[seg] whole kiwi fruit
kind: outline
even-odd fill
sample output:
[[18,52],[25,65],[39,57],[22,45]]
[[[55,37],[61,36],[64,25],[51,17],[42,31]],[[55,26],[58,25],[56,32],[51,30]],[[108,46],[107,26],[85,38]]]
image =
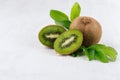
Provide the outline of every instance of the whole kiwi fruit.
[[40,31],[38,35],[39,41],[44,45],[50,48],[53,48],[54,42],[58,36],[62,33],[66,31],[66,30],[63,26],[55,25],[48,25],[46,26],[40,30]]
[[70,25],[70,29],[76,29],[80,30],[83,34],[83,41],[82,45],[85,46],[89,46],[93,44],[95,44],[99,42],[102,34],[102,29],[100,23],[98,21],[91,17],[85,16],[80,16],[82,17],[78,17],[74,19]]
[[80,48],[81,45],[83,40],[83,36],[81,32],[78,30],[76,30],[72,29],[74,30],[69,30],[63,33],[55,40],[54,47],[55,51],[60,54],[63,55],[71,54]]

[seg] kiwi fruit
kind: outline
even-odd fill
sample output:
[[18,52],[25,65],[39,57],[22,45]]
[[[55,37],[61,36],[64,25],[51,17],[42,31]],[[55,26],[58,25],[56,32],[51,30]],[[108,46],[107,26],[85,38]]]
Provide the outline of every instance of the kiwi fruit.
[[39,32],[38,37],[40,42],[44,45],[50,48],[53,48],[54,42],[58,36],[62,33],[66,31],[67,30],[63,27],[58,25],[49,25],[47,26],[46,26]]
[[71,54],[77,50],[78,50],[78,49],[81,45],[83,40],[83,36],[81,32],[78,30],[76,30],[72,29],[74,30],[69,30],[63,33],[56,39],[54,44],[54,48],[56,52],[62,55],[66,55]]
[[70,25],[70,29],[76,29],[80,30],[83,34],[83,41],[82,45],[87,46],[91,46],[89,45],[95,44],[99,42],[102,34],[102,30],[101,26],[98,21],[91,17],[83,16],[79,17],[76,17],[78,18],[74,19]]

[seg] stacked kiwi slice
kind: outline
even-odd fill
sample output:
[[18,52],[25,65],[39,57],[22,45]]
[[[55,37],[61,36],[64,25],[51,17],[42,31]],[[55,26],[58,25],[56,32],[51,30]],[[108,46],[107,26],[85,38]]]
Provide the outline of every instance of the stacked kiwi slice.
[[50,25],[46,26],[42,29],[41,30],[38,35],[39,41],[44,45],[50,48],[54,48],[57,53],[62,55],[66,55],[71,54],[79,49],[82,43],[83,39],[83,34],[78,30],[77,29],[67,30],[62,26],[56,25]]

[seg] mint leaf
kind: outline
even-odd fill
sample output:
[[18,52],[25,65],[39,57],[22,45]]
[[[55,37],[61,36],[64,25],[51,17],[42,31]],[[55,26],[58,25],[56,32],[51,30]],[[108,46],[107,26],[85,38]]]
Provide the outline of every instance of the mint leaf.
[[[93,50],[96,50],[96,53],[95,53],[95,58],[97,58],[99,60],[105,62],[106,61],[107,62],[106,57],[109,61],[115,61],[117,56],[117,51],[113,48],[109,46],[106,46],[102,44],[96,44],[89,47],[89,49],[93,49]],[[99,55],[99,56],[98,56]],[[101,57],[102,56],[102,57]],[[105,60],[105,61],[104,60]]]
[[85,47],[83,47],[83,50],[86,56],[88,57],[89,61],[93,60],[95,57],[94,58],[95,54],[95,50],[93,49],[89,49]]
[[88,50],[88,55],[89,61],[90,61],[94,59],[95,59],[95,50],[93,49],[88,49],[87,52]]
[[77,17],[79,16],[81,9],[80,5],[78,5],[80,4],[76,2],[75,4],[74,2],[73,8],[72,6],[70,17],[71,21],[72,21]]
[[84,55],[82,47],[79,48],[79,49],[72,54],[70,54],[74,57],[80,56]]
[[115,52],[113,53],[117,55],[118,54],[116,50],[113,48],[109,46],[107,48],[113,52]]
[[110,62],[109,61],[107,57],[102,50],[98,49],[97,48],[95,55],[95,59],[99,60],[100,61],[106,63]]
[[104,51],[101,47],[105,46],[101,44],[96,44],[91,46],[90,45],[89,49],[94,50],[95,50],[94,60],[95,59],[96,59],[102,62],[106,63],[110,62],[109,61],[107,57],[104,52]]
[[89,54],[86,47],[85,46],[83,47],[82,48],[86,56],[89,58]]
[[82,46],[78,49],[80,50],[78,50],[71,55],[74,57],[76,57],[82,55],[80,54],[84,54],[88,57],[89,61],[94,60],[98,60],[104,63],[108,63],[110,61],[115,61],[117,56],[117,51],[113,48],[112,47],[101,44],[95,44],[88,47]]
[[64,13],[60,11],[56,10],[50,10],[50,15],[53,20],[58,21],[64,21],[69,20],[67,15]]
[[104,52],[107,57],[110,61],[115,61],[116,60],[117,52],[116,53],[115,49],[111,48],[113,47],[107,46],[109,47],[105,46],[100,46],[102,50],[103,49]]
[[68,29],[69,29],[69,27],[71,23],[70,21],[55,21],[56,24],[59,25],[63,26]]

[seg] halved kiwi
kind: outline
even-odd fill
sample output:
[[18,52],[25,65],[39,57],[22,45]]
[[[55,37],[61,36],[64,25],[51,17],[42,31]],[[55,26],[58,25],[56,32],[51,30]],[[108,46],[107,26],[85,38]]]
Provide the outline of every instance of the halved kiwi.
[[49,25],[45,27],[39,32],[38,37],[41,43],[46,46],[50,48],[53,48],[54,42],[57,37],[62,33],[66,31],[67,30],[63,27],[58,25]]
[[78,30],[76,30],[72,29],[74,30],[69,30],[63,33],[55,40],[54,47],[55,51],[59,53],[60,54],[64,55],[71,54],[77,50],[78,50],[78,49],[81,45],[83,40],[83,36],[81,32]]

